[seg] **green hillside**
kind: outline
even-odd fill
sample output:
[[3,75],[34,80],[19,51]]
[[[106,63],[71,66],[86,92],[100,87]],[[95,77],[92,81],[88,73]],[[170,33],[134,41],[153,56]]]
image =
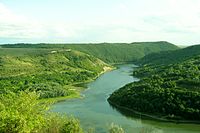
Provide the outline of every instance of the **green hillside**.
[[18,92],[19,91],[29,89],[27,90],[40,92],[42,98],[65,96],[72,94],[76,92],[74,85],[79,83],[88,81],[98,76],[104,69],[108,69],[107,64],[100,60],[101,59],[109,63],[115,63],[133,61],[144,56],[145,55],[154,52],[177,49],[176,46],[167,42],[140,42],[142,43],[122,44],[106,44],[108,43],[100,44],[31,44],[24,44],[6,45],[2,45],[0,49],[0,91],[3,93],[10,91]]
[[185,48],[172,51],[166,51],[158,53],[154,53],[150,54],[139,60],[138,61],[137,63],[140,64],[167,64],[180,62],[190,58],[197,55],[200,55],[200,45],[196,45],[188,47]]
[[181,62],[169,65],[146,65],[134,71],[133,75],[142,79],[140,81],[131,83],[123,87],[116,91],[110,96],[108,100],[112,105],[125,107],[145,114],[154,118],[161,120],[179,120],[200,121],[200,87],[199,89],[200,83],[200,56],[196,56]]
[[31,48],[32,49],[24,48],[0,48],[0,89],[1,93],[5,93],[9,91],[17,92],[25,90],[36,91],[40,93],[41,98],[45,98],[63,96],[67,96],[76,93],[77,91],[74,86],[75,84],[88,81],[98,76],[104,69],[110,67],[106,63],[92,56],[78,51],[66,49],[56,50],[50,49],[46,50],[38,48],[37,49]]
[[32,48],[37,49],[35,48],[51,49],[56,49],[54,48],[60,49],[60,48],[64,49],[68,48],[86,53],[94,56],[108,63],[114,63],[127,62],[131,62],[143,57],[148,54],[156,52],[172,50],[174,50],[178,49],[178,47],[172,44],[167,42],[162,41],[160,42],[139,42],[127,44],[128,43],[119,44],[121,43],[111,43],[91,44],[31,44],[24,44],[6,45],[2,45],[3,48]]

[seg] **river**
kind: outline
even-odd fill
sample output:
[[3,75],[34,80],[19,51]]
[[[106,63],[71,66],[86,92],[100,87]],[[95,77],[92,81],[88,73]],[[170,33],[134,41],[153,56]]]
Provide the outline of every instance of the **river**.
[[115,109],[111,107],[107,101],[108,96],[114,91],[128,83],[139,80],[130,75],[133,70],[135,66],[131,64],[125,64],[123,65],[118,65],[118,69],[108,72],[103,74],[94,81],[88,84],[86,90],[82,92],[83,98],[72,99],[57,103],[52,107],[52,111],[56,112],[65,113],[72,115],[79,119],[83,128],[87,130],[89,128],[95,128],[95,132],[100,133],[105,133],[109,127],[112,122],[119,125],[128,133],[200,133],[200,125],[196,124],[180,124],[161,122],[156,121],[152,120],[145,120],[135,117],[131,117],[127,114],[121,113]]

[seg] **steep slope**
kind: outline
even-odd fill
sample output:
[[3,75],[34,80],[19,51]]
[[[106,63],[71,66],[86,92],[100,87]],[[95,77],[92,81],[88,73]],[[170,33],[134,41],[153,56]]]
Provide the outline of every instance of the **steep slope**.
[[[47,50],[36,48],[38,49],[28,49],[28,50],[17,48],[19,49],[7,48],[8,49],[1,48],[0,50],[5,52],[1,52],[0,61],[0,90],[2,94],[8,91],[12,91],[16,92],[28,89],[28,90],[40,92],[41,98],[53,97],[62,96],[66,96],[76,92],[73,86],[78,83],[84,82],[93,79],[97,76],[103,71],[105,67],[110,67],[106,63],[90,55],[77,51],[67,49],[55,50],[51,49]],[[21,51],[21,53],[17,52]]]
[[200,122],[200,87],[199,89],[200,83],[200,56],[197,56],[177,63],[169,65],[146,65],[134,71],[133,75],[141,78],[141,80],[137,82],[131,83],[123,87],[116,91],[110,96],[108,100],[112,105],[125,107],[145,114],[147,116],[161,120],[184,120],[183,122]]
[[200,54],[200,45],[195,45],[193,46],[187,47],[185,48],[172,51],[166,51],[158,53],[153,53],[146,56],[139,60],[138,61],[137,63],[140,64],[167,64],[176,63],[187,59]]
[[162,41],[160,42],[139,42],[127,44],[128,43],[119,44],[121,43],[112,43],[92,44],[36,44],[32,45],[28,44],[5,45],[4,45],[1,47],[8,48],[42,48],[46,49],[59,48],[57,49],[64,48],[68,48],[80,51],[94,56],[108,63],[114,63],[127,62],[131,62],[143,57],[148,54],[156,52],[172,50],[174,50],[178,49],[178,47],[172,44],[167,42]]

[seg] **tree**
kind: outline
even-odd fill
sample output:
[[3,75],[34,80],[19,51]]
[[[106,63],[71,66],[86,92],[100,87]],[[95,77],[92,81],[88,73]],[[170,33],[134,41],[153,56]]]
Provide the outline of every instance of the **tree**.
[[35,92],[22,92],[16,93],[10,92],[7,94],[1,95],[0,98],[0,132],[3,133],[28,133],[32,132],[47,133],[82,133],[82,129],[78,120],[72,117],[67,117],[66,115],[62,115],[48,112],[49,106],[50,104],[46,102],[41,103],[38,99],[39,95]]
[[14,133],[17,132],[26,132],[37,131],[42,128],[45,124],[45,118],[44,116],[46,112],[48,109],[48,105],[46,104],[39,104],[38,97],[38,95],[34,92],[29,93],[27,92],[21,92],[17,94],[11,92],[5,95],[1,95],[0,100],[0,132]]

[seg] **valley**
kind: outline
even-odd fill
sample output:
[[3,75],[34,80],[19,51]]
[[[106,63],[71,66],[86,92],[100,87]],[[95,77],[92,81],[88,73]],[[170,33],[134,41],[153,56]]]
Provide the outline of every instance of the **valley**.
[[0,0],[0,133],[200,133],[200,21],[200,0],[82,0]]
[[[126,44],[111,44],[107,43],[99,44],[24,44],[2,45],[0,49],[0,91],[3,99],[0,104],[1,110],[2,120],[6,119],[2,126],[1,131],[6,131],[8,126],[12,123],[19,121],[19,119],[24,119],[24,123],[33,122],[32,120],[15,115],[25,113],[20,109],[14,106],[26,106],[34,109],[37,104],[40,114],[35,114],[37,118],[42,118],[38,122],[41,126],[39,130],[43,132],[50,130],[63,130],[65,123],[69,123],[69,126],[75,124],[74,128],[66,127],[66,131],[75,130],[72,132],[86,132],[92,130],[95,132],[108,132],[108,130],[115,130],[124,131],[128,133],[145,131],[148,132],[186,132],[195,133],[199,131],[198,124],[174,124],[177,123],[199,123],[199,78],[199,45],[184,48],[180,48],[168,42],[160,41],[162,42],[143,42]],[[176,122],[166,124],[152,120],[148,120],[148,114],[151,118],[158,117],[160,121]],[[30,104],[26,98],[32,97],[34,103],[29,106],[25,104]],[[66,113],[77,118],[69,118],[62,115]],[[28,130],[34,131],[38,125],[34,125]],[[49,112],[53,112],[46,117],[42,112]],[[111,123],[118,124],[115,126],[109,129]],[[54,123],[60,124],[59,128],[54,127]],[[17,102],[11,102],[15,96]],[[18,130],[10,126],[11,131]],[[48,106],[46,108],[40,107],[40,105]],[[29,110],[25,116],[29,116]],[[8,102],[13,105],[7,106]],[[22,127],[24,129],[18,129],[25,131],[26,128]],[[26,99],[27,102],[21,102]],[[10,123],[11,119],[15,120]],[[138,111],[135,115],[134,111]],[[138,65],[138,67],[132,64]],[[59,115],[54,114],[59,113]]]

